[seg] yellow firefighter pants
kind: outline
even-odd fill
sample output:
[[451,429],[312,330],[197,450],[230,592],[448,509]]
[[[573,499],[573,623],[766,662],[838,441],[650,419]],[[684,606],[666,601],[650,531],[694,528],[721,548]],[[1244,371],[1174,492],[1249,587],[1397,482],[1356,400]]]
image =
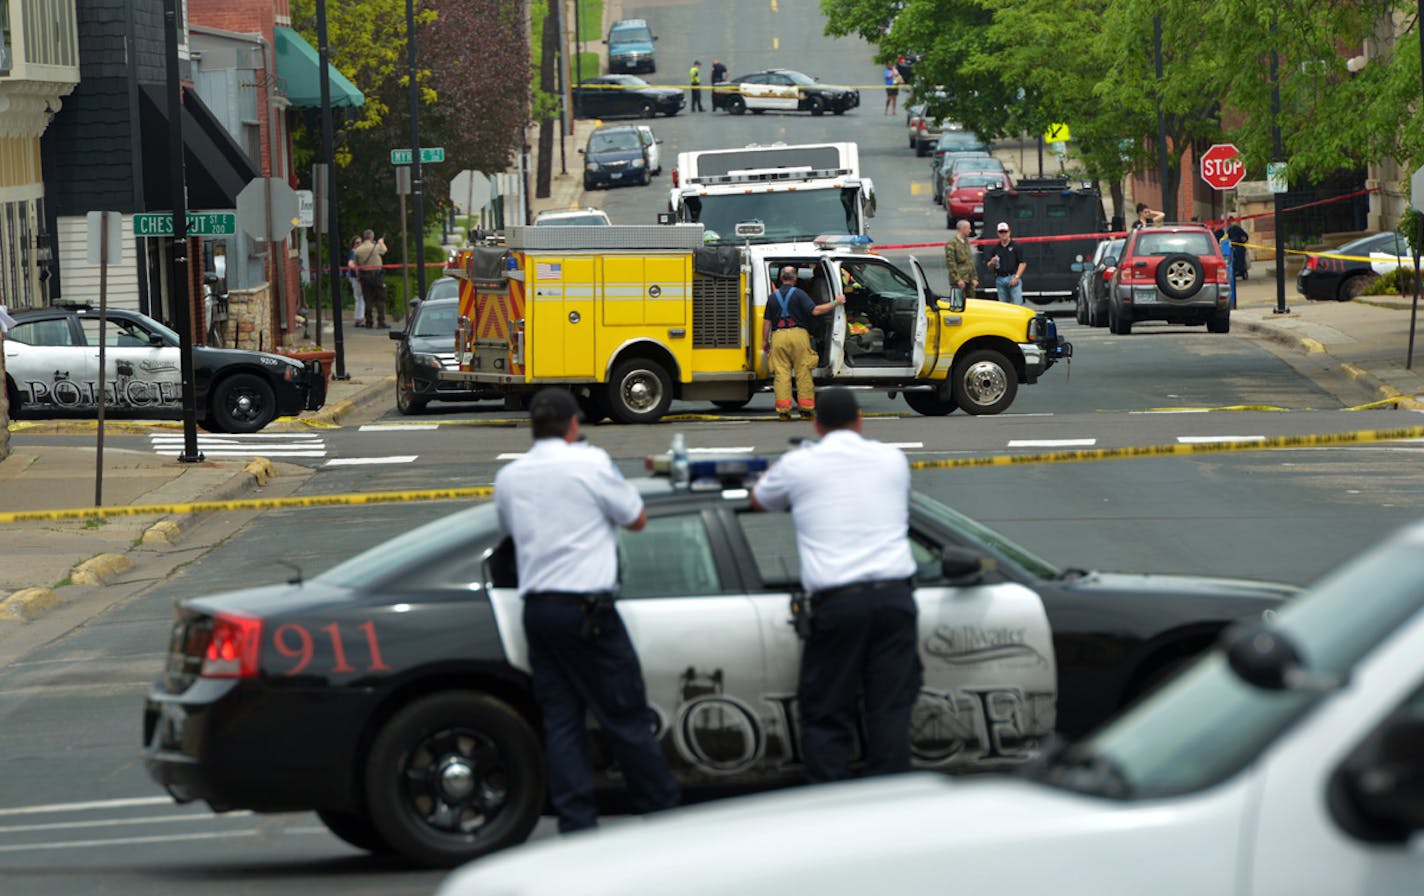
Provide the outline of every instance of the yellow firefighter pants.
[[815,405],[812,372],[817,362],[817,355],[811,348],[809,331],[801,327],[773,330],[769,360],[774,379],[775,406],[778,414],[789,415],[793,404],[793,375],[798,405],[802,412],[813,412]]

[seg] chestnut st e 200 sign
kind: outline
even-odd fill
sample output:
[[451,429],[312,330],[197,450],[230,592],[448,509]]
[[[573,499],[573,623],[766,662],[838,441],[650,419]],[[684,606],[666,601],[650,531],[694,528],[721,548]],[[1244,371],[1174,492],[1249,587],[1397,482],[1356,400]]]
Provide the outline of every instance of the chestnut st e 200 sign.
[[1231,144],[1214,144],[1201,157],[1201,175],[1204,181],[1217,190],[1233,189],[1245,178],[1245,168],[1236,146]]

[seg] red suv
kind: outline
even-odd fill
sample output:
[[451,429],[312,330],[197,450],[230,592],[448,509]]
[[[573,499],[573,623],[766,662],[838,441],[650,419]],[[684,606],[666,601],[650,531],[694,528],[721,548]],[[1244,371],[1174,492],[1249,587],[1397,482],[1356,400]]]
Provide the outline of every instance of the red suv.
[[1134,321],[1159,320],[1175,323],[1205,324],[1211,333],[1228,333],[1230,325],[1230,298],[1225,261],[1211,232],[1199,224],[1174,224],[1139,228],[1129,233],[1109,290],[1108,321],[1111,333],[1123,335],[1130,334]]

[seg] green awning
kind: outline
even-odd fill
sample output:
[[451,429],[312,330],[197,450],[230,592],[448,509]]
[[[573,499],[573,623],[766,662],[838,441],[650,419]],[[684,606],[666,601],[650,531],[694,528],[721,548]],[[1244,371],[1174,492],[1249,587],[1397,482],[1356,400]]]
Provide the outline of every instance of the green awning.
[[[320,79],[320,61],[318,52],[293,29],[282,26],[275,26],[276,63],[278,76],[285,84],[285,93],[293,105],[300,108],[321,108]],[[334,65],[328,64],[330,102],[333,107],[356,107],[364,104],[364,96]]]

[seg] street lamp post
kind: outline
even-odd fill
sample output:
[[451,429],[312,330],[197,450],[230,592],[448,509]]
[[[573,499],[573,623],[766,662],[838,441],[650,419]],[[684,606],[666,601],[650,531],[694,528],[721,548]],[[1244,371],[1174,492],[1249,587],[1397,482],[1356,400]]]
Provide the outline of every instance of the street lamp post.
[[[1286,262],[1283,220],[1284,194],[1274,191],[1273,196],[1275,239],[1276,279],[1276,305],[1273,310],[1277,315],[1289,312],[1285,296],[1285,270]],[[1279,77],[1279,61],[1277,52],[1273,48],[1270,59],[1270,79],[1272,87],[1271,101],[1273,146],[1274,161],[1281,161],[1285,158],[1280,124],[1281,108]],[[1273,21],[1271,25],[1271,32],[1274,39],[1277,24]]]
[[180,83],[178,65],[178,37],[179,23],[177,0],[164,0],[167,111],[170,129],[170,186],[173,209],[173,236],[171,244],[169,284],[170,303],[180,343],[180,368],[184,450],[178,457],[179,463],[197,463],[205,459],[197,444],[196,405],[193,358],[191,295],[189,284],[188,247],[186,216],[185,151],[181,122]]
[[327,209],[326,222],[330,257],[328,267],[333,308],[333,329],[335,358],[333,378],[337,380],[350,379],[345,366],[342,303],[340,272],[343,266],[338,218],[338,199],[337,176],[334,158],[334,132],[329,79],[329,48],[325,0],[316,0],[316,23],[318,43],[322,144],[322,150],[326,171],[326,193]]

